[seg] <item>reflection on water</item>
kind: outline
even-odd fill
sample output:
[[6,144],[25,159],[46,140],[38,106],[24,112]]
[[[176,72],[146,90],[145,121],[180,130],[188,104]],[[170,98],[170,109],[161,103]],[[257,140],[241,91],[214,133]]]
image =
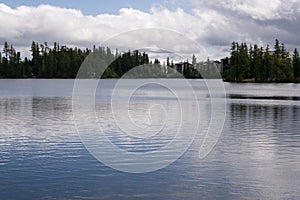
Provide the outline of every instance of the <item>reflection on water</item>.
[[[155,172],[137,175],[118,172],[104,165],[91,156],[82,144],[74,126],[71,97],[72,85],[69,80],[55,80],[43,81],[33,80],[34,84],[30,80],[18,82],[8,81],[7,88],[3,89],[6,80],[1,80],[0,89],[0,193],[1,199],[38,199],[42,198],[51,199],[81,199],[85,198],[98,199],[102,198],[113,199],[128,198],[167,199],[193,199],[206,198],[235,199],[247,198],[254,199],[298,199],[300,195],[299,189],[300,179],[300,106],[297,100],[285,99],[250,99],[240,98],[228,99],[226,123],[220,140],[213,152],[204,160],[198,160],[198,154],[201,141],[200,135],[195,141],[189,150],[178,160],[167,168]],[[267,85],[259,91],[257,85],[227,85],[228,93],[234,95],[274,96],[297,97],[299,89],[298,85],[285,84],[273,86]],[[132,115],[142,116],[142,110],[150,100],[165,104],[167,109],[173,110],[175,103],[174,99],[160,92],[156,100],[154,88],[143,88],[131,105]],[[169,139],[166,135],[165,140],[153,140],[153,143],[136,145],[138,140],[127,140],[104,120],[102,125],[116,135],[109,134],[112,141],[124,148],[139,151],[159,148]],[[192,86],[199,89],[197,95],[201,108],[201,116],[204,126],[210,117],[206,86],[200,81],[192,80]],[[99,100],[96,106],[97,115],[108,117],[111,110],[111,106],[108,98]],[[114,81],[108,80],[105,86],[110,91]],[[56,90],[44,91],[44,89],[51,88],[53,84],[59,85]],[[34,92],[30,89],[33,84],[36,88]],[[178,114],[174,111],[172,117],[176,118]],[[18,95],[18,88],[21,88],[19,92],[26,95]],[[174,81],[179,84],[180,80],[167,80]],[[279,93],[278,88],[284,92]]]
[[227,96],[229,97],[227,98],[236,99],[253,99],[270,100],[285,100],[300,101],[300,97],[296,96],[256,96],[240,95],[236,95],[232,94]]
[[233,177],[246,180],[243,184],[251,183],[251,187],[255,188],[259,193],[263,199],[268,198],[274,199],[291,198],[295,198],[299,197],[298,186],[300,175],[300,170],[299,166],[300,158],[300,135],[299,131],[300,125],[300,106],[271,106],[252,104],[230,104],[230,118],[228,115],[228,121],[221,145],[217,147],[223,152],[228,161],[234,163]]

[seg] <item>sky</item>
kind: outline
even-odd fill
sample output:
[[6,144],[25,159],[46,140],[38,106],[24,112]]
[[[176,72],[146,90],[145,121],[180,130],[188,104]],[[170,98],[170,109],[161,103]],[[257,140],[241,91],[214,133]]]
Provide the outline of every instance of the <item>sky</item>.
[[[283,42],[289,50],[293,51],[294,48],[300,48],[300,41],[299,37],[300,29],[300,0],[159,0],[77,0],[1,0],[0,5],[0,45],[7,41],[24,54],[30,54],[29,49],[32,41],[53,43],[54,41],[71,46],[90,47],[94,44],[97,45],[110,38],[124,32],[146,28],[162,28],[178,32],[194,41],[206,50],[211,59],[219,59],[229,55],[231,43],[234,41],[252,44],[256,43],[265,47],[268,43],[272,48],[276,38]],[[187,48],[178,48],[178,52],[183,51]],[[171,49],[175,44],[170,44]]]
[[148,12],[151,7],[158,7],[162,6],[171,9],[177,8],[179,6],[189,11],[192,7],[191,1],[182,0],[180,1],[176,1],[146,0],[88,0],[6,0],[1,3],[3,3],[11,7],[16,7],[24,5],[29,6],[37,6],[42,4],[46,4],[55,6],[59,7],[75,9],[80,10],[83,14],[88,15],[95,15],[107,13],[110,14],[117,14],[121,8],[134,8],[144,12]]

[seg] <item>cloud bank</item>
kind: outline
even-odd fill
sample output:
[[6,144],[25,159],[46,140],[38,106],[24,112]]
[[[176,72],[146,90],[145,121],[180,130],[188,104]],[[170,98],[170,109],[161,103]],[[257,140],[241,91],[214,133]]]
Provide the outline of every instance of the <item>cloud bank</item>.
[[90,47],[94,44],[100,44],[110,38],[123,32],[144,28],[162,28],[176,31],[196,41],[207,49],[212,58],[220,58],[227,55],[232,41],[273,45],[275,38],[277,38],[286,44],[288,48],[300,47],[300,40],[298,34],[300,31],[300,0],[274,0],[270,1],[266,0],[192,0],[194,7],[192,11],[188,12],[180,8],[172,10],[162,7],[152,7],[148,12],[144,12],[130,8],[124,8],[120,9],[118,14],[100,14],[96,16],[83,15],[81,11],[73,9],[68,9],[47,5],[41,5],[37,7],[21,6],[16,8],[12,8],[4,4],[0,4],[0,43],[7,41],[12,44],[17,48],[24,48],[30,46],[32,41],[44,42],[45,41],[52,42],[56,41],[65,44],[83,47]]

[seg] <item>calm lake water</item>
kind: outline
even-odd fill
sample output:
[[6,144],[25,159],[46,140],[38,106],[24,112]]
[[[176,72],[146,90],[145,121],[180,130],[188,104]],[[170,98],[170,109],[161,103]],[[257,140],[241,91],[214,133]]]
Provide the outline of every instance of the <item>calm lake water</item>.
[[[217,144],[211,153],[203,160],[198,158],[201,141],[200,136],[195,138],[193,143],[183,156],[167,167],[150,173],[132,174],[118,171],[103,164],[93,157],[82,143],[75,126],[73,118],[72,101],[73,80],[0,80],[0,199],[130,199],[134,198],[157,199],[290,199],[300,199],[300,84],[235,84],[225,83],[226,89],[226,118],[223,131]],[[105,128],[110,139],[121,148],[131,151],[150,151],[162,147],[168,140],[168,136],[160,140],[154,140],[148,143],[142,143],[133,138],[125,138],[113,127],[114,123],[113,119],[109,118],[111,110],[110,103],[110,94],[117,80],[103,80],[102,85],[104,89],[97,91],[96,104],[97,115]],[[165,105],[167,111],[176,109],[176,99],[172,98],[165,88],[150,85],[142,88],[136,93],[131,108],[133,118],[140,119],[145,112],[140,107],[150,102]],[[204,130],[210,118],[210,101],[209,94],[203,81],[191,79],[190,83],[194,88],[201,110],[201,119]],[[183,80],[163,80],[169,84],[180,85]],[[175,111],[171,113],[170,120],[178,117]],[[127,80],[128,85],[134,84],[136,80]],[[122,86],[126,95],[126,84]],[[188,123],[189,119],[183,119],[183,123]],[[176,123],[169,130],[176,129]]]

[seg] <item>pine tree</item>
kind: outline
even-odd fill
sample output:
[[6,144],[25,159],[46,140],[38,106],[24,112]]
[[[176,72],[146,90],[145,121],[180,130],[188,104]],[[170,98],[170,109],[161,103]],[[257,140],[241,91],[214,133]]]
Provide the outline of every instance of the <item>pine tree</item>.
[[300,58],[299,53],[297,49],[298,48],[295,48],[293,56],[293,64],[294,76],[297,82],[298,80],[299,82],[300,76]]
[[267,45],[265,52],[263,54],[263,64],[265,71],[265,76],[263,80],[264,81],[268,82],[269,80],[270,82],[270,79],[272,71],[272,59],[269,48],[269,45]]
[[192,58],[192,65],[195,66],[196,66],[197,62],[197,59],[195,55],[193,53]]
[[253,55],[254,74],[254,77],[256,82],[260,82],[263,81],[264,73],[264,71],[262,61],[263,52],[261,48],[257,47],[259,46],[255,44],[254,46]]

